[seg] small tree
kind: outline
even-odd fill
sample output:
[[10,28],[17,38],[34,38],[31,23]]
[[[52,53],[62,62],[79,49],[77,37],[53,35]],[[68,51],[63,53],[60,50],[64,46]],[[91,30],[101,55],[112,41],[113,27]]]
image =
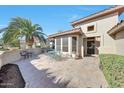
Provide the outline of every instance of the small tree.
[[34,42],[34,40],[36,37],[42,42],[46,42],[45,37],[44,38],[45,34],[44,35],[43,31],[40,25],[38,24],[34,24],[30,21],[32,20],[25,19],[20,17],[15,17],[17,18],[12,18],[10,22],[8,27],[0,30],[1,32],[4,31],[5,31],[3,35],[3,39],[5,44],[7,44],[11,42],[12,43],[20,38],[21,38],[25,37],[26,43],[29,47],[33,47],[32,46]]

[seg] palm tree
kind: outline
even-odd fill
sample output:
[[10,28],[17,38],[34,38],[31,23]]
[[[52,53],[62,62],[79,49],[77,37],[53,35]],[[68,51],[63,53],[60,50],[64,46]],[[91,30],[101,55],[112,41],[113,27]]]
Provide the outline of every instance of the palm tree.
[[32,47],[33,43],[34,43],[34,39],[37,38],[40,40],[38,41],[45,42],[46,42],[46,40],[44,36],[46,35],[44,34],[42,29],[40,25],[38,24],[34,24],[30,21],[32,20],[25,19],[20,17],[15,17],[17,18],[12,18],[12,20],[10,22],[8,27],[1,30],[0,31],[0,32],[5,31],[3,35],[3,39],[5,44],[7,44],[11,42],[14,42],[20,39],[21,38],[25,38],[26,42],[27,45],[31,47]]

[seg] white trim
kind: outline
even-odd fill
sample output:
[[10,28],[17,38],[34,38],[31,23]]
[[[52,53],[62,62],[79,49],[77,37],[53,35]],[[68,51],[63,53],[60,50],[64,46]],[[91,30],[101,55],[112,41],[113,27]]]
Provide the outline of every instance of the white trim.
[[63,38],[61,36],[61,52],[63,52]]
[[79,56],[79,36],[76,36],[77,40],[76,38],[77,41],[76,42],[76,55]]
[[83,45],[84,41],[84,38],[82,38],[81,47],[81,53],[82,59],[84,56],[84,43]]
[[68,37],[68,52],[71,57],[72,51],[72,37]]
[[57,46],[56,43],[56,38],[55,41],[55,53],[57,51],[56,46]]
[[[96,22],[93,22],[85,24],[86,26],[86,34],[95,33],[97,32],[97,23]],[[88,27],[90,26],[94,26],[94,30],[90,31],[88,31]]]

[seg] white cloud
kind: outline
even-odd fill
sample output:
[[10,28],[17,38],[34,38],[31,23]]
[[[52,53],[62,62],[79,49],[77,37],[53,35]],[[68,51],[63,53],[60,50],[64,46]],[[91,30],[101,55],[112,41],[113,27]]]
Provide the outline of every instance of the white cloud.
[[5,27],[7,25],[0,25],[0,27]]
[[79,18],[80,16],[77,14],[73,15],[67,19],[69,20],[67,21],[73,21]]
[[77,9],[84,11],[89,11],[98,10],[96,8],[88,7],[80,7]]

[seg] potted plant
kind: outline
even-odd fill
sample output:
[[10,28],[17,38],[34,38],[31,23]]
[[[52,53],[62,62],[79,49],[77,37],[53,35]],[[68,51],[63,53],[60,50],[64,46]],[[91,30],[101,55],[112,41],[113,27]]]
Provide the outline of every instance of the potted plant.
[[72,58],[76,58],[76,52],[72,52]]

